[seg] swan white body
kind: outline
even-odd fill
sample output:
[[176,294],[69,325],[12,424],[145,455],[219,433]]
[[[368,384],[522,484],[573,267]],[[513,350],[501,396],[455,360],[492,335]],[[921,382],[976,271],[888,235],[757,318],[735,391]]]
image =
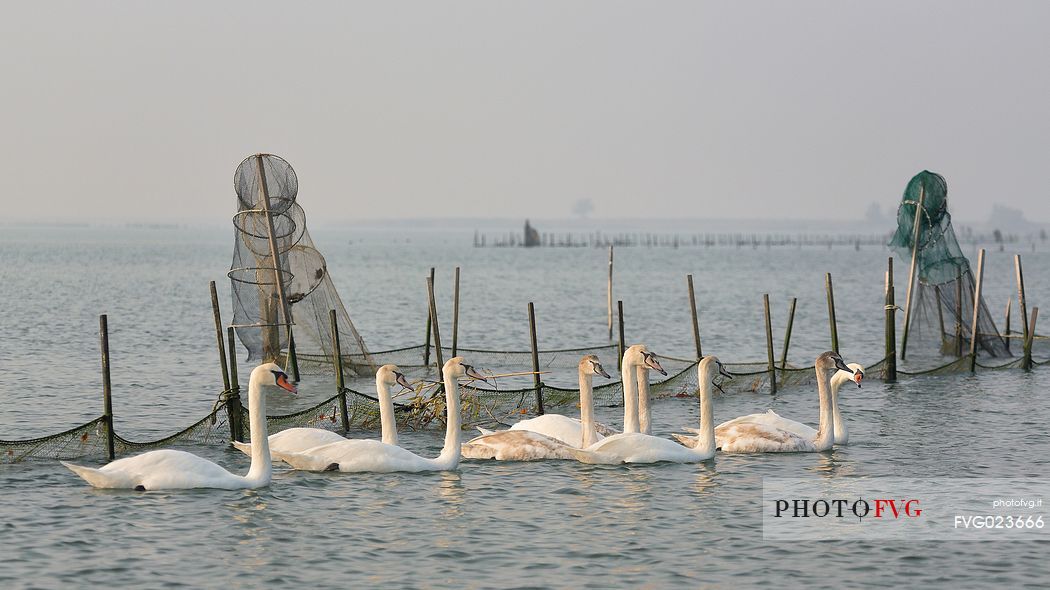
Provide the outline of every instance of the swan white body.
[[465,375],[484,380],[472,367],[464,363],[462,357],[454,357],[444,364],[443,371],[446,396],[446,432],[444,446],[439,456],[433,459],[421,457],[401,447],[374,440],[343,440],[298,452],[275,452],[274,457],[287,463],[297,470],[357,472],[414,472],[451,470],[457,468],[461,454],[461,417],[459,392],[457,378]]
[[[296,453],[327,444],[347,440],[344,436],[336,432],[320,428],[293,427],[274,434],[268,437],[271,453]],[[376,388],[379,405],[383,443],[398,445],[398,436],[390,387],[394,382],[408,388],[408,384],[396,365],[384,365],[377,370],[376,379]],[[232,441],[233,446],[247,455],[251,455],[251,443]]]
[[592,381],[595,374],[608,377],[595,355],[587,355],[582,358],[578,366],[581,415],[579,420],[556,414],[547,414],[518,422],[507,431],[487,432],[463,444],[463,457],[470,459],[490,459],[516,461],[526,461],[550,459],[575,460],[590,463],[607,462],[580,448],[603,438],[595,429],[593,419],[593,394]]
[[578,379],[580,390],[580,402],[581,418],[577,419],[557,414],[547,414],[530,419],[520,421],[512,426],[510,430],[524,430],[542,434],[576,448],[585,448],[605,437],[597,430],[593,417],[593,376],[599,375],[609,378],[596,355],[585,355],[578,364]]
[[99,488],[135,489],[145,491],[168,489],[212,488],[229,489],[253,489],[267,486],[270,482],[272,471],[270,452],[266,435],[266,419],[265,398],[260,386],[271,383],[293,392],[294,388],[287,381],[286,375],[276,364],[268,363],[255,368],[251,373],[248,393],[249,403],[250,431],[252,439],[264,441],[252,449],[250,472],[245,476],[234,475],[217,464],[187,452],[168,449],[153,451],[114,461],[98,469],[61,462],[68,468],[93,486]]
[[[758,420],[730,421],[720,426],[721,432],[719,447],[723,452],[736,453],[779,452],[820,452],[830,449],[834,443],[834,433],[832,403],[829,381],[829,373],[837,368],[849,371],[838,355],[830,351],[824,353],[818,357],[815,364],[819,401],[819,422],[818,427],[811,437],[804,429],[805,434],[799,434],[798,422],[788,421],[774,414],[767,413],[741,417],[746,419],[758,415]],[[775,424],[780,424],[787,427],[780,427]]]
[[700,426],[699,443],[693,447],[686,447],[670,440],[638,432],[627,432],[611,436],[588,447],[587,451],[605,458],[613,457],[624,463],[649,463],[665,461],[670,462],[687,463],[704,461],[712,458],[716,450],[711,392],[711,382],[718,370],[718,359],[712,355],[702,359],[698,365],[700,412]]
[[[720,447],[732,432],[739,432],[738,426],[751,424],[789,432],[805,439],[816,440],[817,430],[806,424],[780,416],[771,409],[766,412],[742,416],[719,424],[715,429],[716,440]],[[831,402],[833,411],[834,444],[843,445],[848,443],[848,432],[838,407],[838,392],[842,385],[848,382],[855,382],[859,385],[864,373],[863,365],[851,362],[848,367],[853,370],[853,374],[840,370],[835,373],[830,381]],[[695,446],[697,437],[678,434],[673,434],[674,438],[686,446]]]

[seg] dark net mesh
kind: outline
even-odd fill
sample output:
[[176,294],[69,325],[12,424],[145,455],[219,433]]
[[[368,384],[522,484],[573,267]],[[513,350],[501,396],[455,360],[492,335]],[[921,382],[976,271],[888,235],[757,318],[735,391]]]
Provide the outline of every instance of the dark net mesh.
[[[909,329],[915,339],[932,343],[939,352],[961,354],[969,352],[973,322],[975,282],[968,260],[963,254],[953,229],[947,206],[947,186],[943,176],[925,170],[912,178],[905,189],[898,211],[898,227],[889,245],[909,264],[915,247],[915,215],[922,200],[916,256],[917,284],[912,296],[912,313]],[[993,356],[1009,355],[1005,341],[999,333],[983,299],[979,303],[977,334],[978,351]]]

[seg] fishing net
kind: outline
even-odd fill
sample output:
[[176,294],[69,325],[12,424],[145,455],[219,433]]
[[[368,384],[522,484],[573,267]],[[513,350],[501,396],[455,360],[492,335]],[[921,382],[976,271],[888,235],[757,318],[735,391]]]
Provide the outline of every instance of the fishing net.
[[[246,158],[237,168],[234,178],[238,210],[234,216],[235,240],[233,259],[228,275],[231,280],[234,316],[232,324],[251,361],[292,360],[287,353],[291,350],[312,357],[331,359],[333,350],[330,310],[335,310],[342,351],[352,360],[344,367],[353,374],[374,372],[375,366],[330,277],[324,257],[316,248],[307,229],[305,212],[296,201],[298,183],[294,170],[286,161],[275,155],[261,154]],[[282,294],[287,304],[292,326],[292,346],[289,341],[288,322],[282,310]]]
[[[909,181],[898,209],[898,227],[889,245],[907,262],[916,251],[916,285],[913,293],[909,337],[933,343],[941,353],[959,356],[969,353],[974,309],[975,280],[968,260],[963,254],[953,229],[947,203],[947,184],[941,175],[923,170]],[[998,332],[982,296],[979,306],[977,330],[977,350],[994,357],[1009,355],[1006,342]],[[915,238],[916,213],[922,202],[917,245]]]
[[[583,354],[603,353],[611,366],[619,351],[613,346],[593,347],[539,352],[544,364],[565,386],[547,384],[502,386],[504,379],[497,380],[498,389],[469,383],[461,387],[463,428],[507,424],[536,414],[539,394],[546,409],[572,415],[578,405],[579,391],[566,375],[575,376],[576,363]],[[315,427],[344,433],[348,430],[376,430],[379,426],[379,406],[375,395],[361,389],[343,388],[301,410],[285,414],[267,416],[267,429],[270,434],[292,427]],[[230,416],[240,416],[232,422],[242,428],[239,437],[245,440],[249,416],[238,395],[222,391],[219,403],[204,417],[176,433],[155,440],[133,441],[112,432],[115,454],[120,456],[161,447],[204,445],[226,446],[235,435]],[[109,432],[106,417],[99,417],[63,432],[28,440],[0,441],[0,463],[14,463],[35,458],[51,459],[106,458]],[[422,366],[421,359],[426,347],[420,346],[377,352],[375,357],[385,363],[392,361],[421,374],[423,384],[411,397],[397,399],[394,415],[399,428],[420,429],[444,427],[444,393],[433,383],[435,363]],[[660,356],[661,363],[668,372],[667,378],[650,372],[652,399],[697,396],[696,360]],[[718,381],[726,395],[768,392],[770,372],[767,362],[725,362],[735,378]],[[458,350],[480,366],[476,358],[485,360],[490,367],[531,369],[531,352]],[[775,366],[778,389],[783,393],[815,388],[816,374],[813,367]],[[898,376],[948,375],[970,372],[969,359],[963,357],[933,368],[898,368]],[[595,405],[613,407],[622,406],[622,384],[618,381],[596,383],[592,391]],[[1037,368],[1050,365],[1050,339],[1037,335],[1040,352],[1033,364]],[[886,359],[881,359],[864,367],[867,379],[885,379]],[[1022,359],[1013,359],[999,364],[977,363],[977,371],[1020,368]],[[346,406],[346,420],[341,407]]]

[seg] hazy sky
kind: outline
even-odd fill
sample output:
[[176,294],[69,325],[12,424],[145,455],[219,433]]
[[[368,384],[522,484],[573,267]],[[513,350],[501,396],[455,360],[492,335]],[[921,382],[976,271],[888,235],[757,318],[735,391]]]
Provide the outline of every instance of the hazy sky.
[[6,220],[227,220],[236,208],[231,175],[243,157],[260,151],[283,155],[299,173],[299,200],[313,220],[412,217],[568,217],[576,199],[590,198],[597,217],[860,218],[873,200],[892,212],[909,177],[926,167],[947,176],[951,208],[957,219],[984,219],[994,202],[1024,209],[1029,219],[1050,222],[1050,199],[1045,170],[1050,161],[1050,2],[871,1],[715,2],[170,2],[3,2],[0,23],[0,145]]

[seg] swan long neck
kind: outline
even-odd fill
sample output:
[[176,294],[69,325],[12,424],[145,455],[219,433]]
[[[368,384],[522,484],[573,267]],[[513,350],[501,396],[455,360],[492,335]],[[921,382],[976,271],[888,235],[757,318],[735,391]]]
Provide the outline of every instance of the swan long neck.
[[264,371],[253,371],[249,380],[248,393],[248,404],[250,428],[251,454],[251,464],[245,479],[254,484],[265,485],[270,481],[272,474],[272,466],[266,421],[266,407],[265,398],[260,381],[268,374]]
[[714,457],[716,446],[713,413],[713,404],[711,390],[712,375],[710,366],[705,366],[699,373],[699,400],[700,406],[699,429],[697,444],[693,449],[697,454],[707,457]]
[[836,373],[836,377],[831,380],[830,388],[831,398],[831,403],[833,414],[833,439],[835,444],[845,444],[848,440],[848,431],[841,415],[838,403],[838,394],[840,387],[845,383],[843,379],[837,378],[840,373]]
[[398,445],[398,435],[392,399],[389,388],[385,381],[377,375],[376,380],[376,388],[378,397],[382,437],[382,442],[391,445]]
[[639,432],[638,399],[638,390],[635,375],[635,365],[629,362],[625,359],[622,363],[621,374],[623,395],[624,411],[624,422],[623,433],[635,433]]
[[643,366],[640,365],[636,367],[636,373],[638,388],[638,405],[639,427],[641,433],[647,434],[651,434],[651,418],[650,399],[649,370]]
[[579,373],[581,424],[582,432],[582,448],[586,448],[596,442],[596,433],[594,428],[593,407],[593,390],[592,386],[593,376],[581,370]]
[[461,405],[457,379],[450,375],[450,371],[445,370],[444,383],[446,394],[446,433],[444,446],[437,461],[441,462],[443,469],[453,469],[458,465],[461,454]]
[[829,381],[828,372],[818,366],[816,369],[819,400],[819,422],[817,434],[814,444],[816,451],[822,451],[830,449],[834,443],[834,431],[833,424],[831,395],[829,391]]

